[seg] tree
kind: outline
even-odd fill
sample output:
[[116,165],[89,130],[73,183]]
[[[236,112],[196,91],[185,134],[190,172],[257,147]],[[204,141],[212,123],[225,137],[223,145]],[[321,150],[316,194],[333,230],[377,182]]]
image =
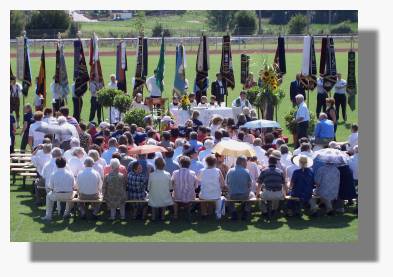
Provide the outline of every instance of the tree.
[[250,35],[254,34],[257,27],[255,11],[249,11],[243,10],[245,11],[240,11],[236,12],[235,17],[232,23],[236,26],[235,27],[234,33],[238,35]]
[[170,30],[163,27],[161,23],[156,22],[156,23],[152,30],[152,37],[161,37],[162,35],[162,34],[166,37],[170,37],[171,35]]
[[59,31],[59,32],[63,32],[68,29],[71,22],[71,18],[66,11],[58,10],[44,10],[40,11],[36,11],[32,13],[30,21],[26,26],[26,30],[33,30],[55,29]]
[[207,18],[209,27],[214,31],[218,31],[222,32],[227,31],[228,28],[233,25],[233,21],[236,11],[224,10],[211,10],[207,12]]
[[287,11],[273,11],[271,17],[269,21],[270,24],[282,25],[287,24],[289,20],[288,13]]
[[145,12],[140,10],[139,9],[136,13],[135,18],[135,25],[136,29],[139,34],[144,33],[145,17]]
[[290,20],[288,24],[288,33],[291,34],[301,34],[305,33],[305,30],[308,24],[308,20],[306,16],[304,15],[299,14],[294,16],[290,19]]
[[26,17],[23,11],[14,10],[16,11],[10,11],[10,36],[11,38],[15,38],[17,36],[21,35],[21,33],[24,29],[26,24]]

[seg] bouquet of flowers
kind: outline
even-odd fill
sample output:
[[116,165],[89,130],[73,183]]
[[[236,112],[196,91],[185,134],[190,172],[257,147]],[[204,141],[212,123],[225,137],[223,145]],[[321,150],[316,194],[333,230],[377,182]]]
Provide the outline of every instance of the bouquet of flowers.
[[186,94],[182,96],[180,100],[180,106],[182,110],[188,110],[186,111],[190,110],[191,106],[191,103],[187,94]]

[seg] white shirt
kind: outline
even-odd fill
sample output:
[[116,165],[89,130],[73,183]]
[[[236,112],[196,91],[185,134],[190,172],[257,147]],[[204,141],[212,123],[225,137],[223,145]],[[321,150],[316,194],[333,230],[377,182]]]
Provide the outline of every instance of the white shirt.
[[97,92],[103,87],[103,84],[102,83],[98,83],[95,81],[90,81],[89,85],[89,89],[91,93],[92,98],[97,96]]
[[146,84],[147,88],[150,93],[149,97],[154,96],[161,96],[161,91],[159,87],[157,86],[156,82],[156,78],[155,76],[151,76],[146,80]]
[[[68,150],[64,152],[63,156],[66,160],[67,162],[73,157],[73,153],[76,148],[80,148],[78,147],[73,147]],[[84,160],[87,156],[83,148],[82,149],[84,153],[83,162]]]
[[84,169],[84,165],[83,163],[80,159],[75,156],[74,156],[68,161],[68,165],[71,170],[71,171],[75,177]]
[[262,148],[259,146],[253,146],[254,149],[256,153],[256,156],[258,160],[260,163],[261,164],[265,166],[268,162],[268,158],[266,156],[266,151]]
[[100,175],[97,171],[90,167],[91,168],[86,168],[81,172],[78,175],[76,179],[76,187],[79,193],[89,195],[93,195],[101,192],[102,186],[102,180]]
[[235,109],[235,107],[239,108],[236,104],[236,101],[239,100],[240,100],[240,107],[242,110],[245,107],[249,107],[251,106],[247,105],[247,99],[242,100],[239,96],[238,98],[234,99],[232,103],[232,107],[234,107]]
[[100,175],[102,180],[104,179],[104,168],[99,162],[95,162],[93,165],[93,169],[97,171]]
[[198,105],[196,101],[197,100],[193,100],[191,103],[191,108],[197,107]]
[[293,174],[295,170],[300,169],[297,165],[293,164],[291,166],[287,167],[286,171],[287,177],[287,179],[290,183]]
[[117,85],[117,81],[115,82],[110,82],[108,83],[108,87],[112,89],[118,89]]
[[36,167],[38,173],[42,176],[43,176],[43,169],[47,162],[49,162],[51,158],[51,154],[49,153],[45,154],[42,150],[40,150],[36,152],[36,154],[31,157],[32,164]]
[[199,157],[198,157],[200,161],[204,163],[205,166],[205,161],[206,157],[212,154],[212,148],[210,148],[199,152]]
[[358,180],[358,173],[359,169],[358,167],[359,163],[358,158],[358,154],[356,153],[348,159],[348,164],[353,173],[353,178],[356,180]]
[[251,191],[256,192],[256,183],[258,178],[260,174],[260,170],[258,166],[255,162],[249,162],[251,161],[247,162],[247,168],[249,172],[251,177],[252,183]]
[[47,117],[43,117],[42,121],[50,125],[58,125],[57,119],[55,117],[51,116],[45,116]]
[[209,104],[208,103],[204,103],[204,104],[200,102],[198,105],[198,107],[204,107],[209,108]]
[[204,199],[218,199],[221,197],[220,176],[220,170],[217,168],[203,168],[199,173],[201,191],[200,192],[200,197]]
[[347,150],[352,151],[354,146],[358,145],[358,132],[354,133],[351,133],[351,134],[348,138],[349,149]]
[[326,91],[323,86],[323,80],[322,78],[318,78],[317,81],[317,93],[320,94],[325,93]]
[[346,92],[346,88],[347,84],[346,80],[342,79],[341,80],[337,80],[336,84],[335,85],[335,94],[345,94]]
[[42,127],[40,126],[47,127],[48,125],[48,124],[42,121],[36,121],[36,122],[30,125],[29,132],[28,136],[33,138],[33,148],[37,147],[40,144],[42,144],[45,136],[45,133],[37,131],[36,132],[37,128]]
[[17,83],[16,84],[11,86],[10,93],[11,97],[16,97],[20,98],[22,95],[22,88],[21,84]]
[[141,102],[142,103],[139,103],[135,101],[133,101],[131,107],[133,109],[142,109],[146,111],[150,112],[150,110],[148,106]]
[[296,119],[303,118],[303,120],[298,123],[308,121],[310,120],[310,116],[309,111],[307,107],[307,106],[304,101],[298,105],[298,108],[296,114]]
[[64,168],[58,168],[57,170],[50,175],[49,188],[50,189],[51,189],[55,192],[72,192],[75,182],[75,180],[71,173],[66,169]]
[[292,157],[293,156],[289,153],[285,154],[282,154],[281,157],[280,161],[283,166],[284,167],[286,168],[292,165],[291,159]]
[[60,142],[68,141],[72,139],[72,137],[79,139],[79,135],[75,126],[67,122],[66,122],[61,125],[63,129],[68,129],[71,134],[61,135],[56,135],[58,138]]
[[42,100],[44,99],[40,96],[36,94],[34,100],[34,104],[36,107],[40,107],[42,104]]
[[55,101],[55,100],[60,98],[60,92],[59,94],[60,90],[58,88],[58,84],[57,84],[54,82],[52,82],[50,86],[50,89],[52,93],[52,99],[54,103]]

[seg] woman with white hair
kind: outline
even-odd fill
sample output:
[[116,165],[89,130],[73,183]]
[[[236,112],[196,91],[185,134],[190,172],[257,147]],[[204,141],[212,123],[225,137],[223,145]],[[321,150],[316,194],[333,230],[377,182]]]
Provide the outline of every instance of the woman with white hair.
[[204,142],[204,146],[205,150],[199,152],[199,160],[204,163],[205,163],[205,158],[213,153],[212,152],[212,151],[214,144],[213,140],[209,139],[206,139]]
[[[92,158],[94,162],[93,168],[99,173],[102,179],[104,179],[104,167],[102,162],[100,159],[99,152],[96,150],[92,149],[88,151],[88,156]],[[106,167],[106,162],[105,165]]]
[[111,172],[105,177],[102,190],[103,192],[103,197],[107,205],[110,210],[110,220],[114,220],[116,217],[116,210],[120,208],[120,217],[123,221],[125,218],[125,201],[127,200],[126,187],[127,182],[126,176],[119,172],[120,163],[118,159],[111,159],[110,162]]

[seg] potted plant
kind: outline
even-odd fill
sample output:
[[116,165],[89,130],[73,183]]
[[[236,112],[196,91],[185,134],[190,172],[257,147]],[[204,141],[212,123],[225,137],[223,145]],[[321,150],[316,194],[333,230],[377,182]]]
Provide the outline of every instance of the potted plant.
[[[296,109],[291,109],[284,117],[286,127],[292,135],[293,137],[293,142],[296,142],[297,140],[296,128],[297,124],[295,121],[296,113]],[[314,113],[310,112],[310,119],[308,128],[307,133],[308,135],[312,135],[314,132],[316,122],[316,118]]]
[[[117,95],[124,94],[121,90],[114,89],[110,88],[101,88],[97,93],[97,100],[101,105],[103,107],[109,107],[109,116],[111,117],[111,108],[114,104],[114,99]],[[111,118],[110,119],[111,122]]]
[[138,109],[133,109],[125,112],[124,118],[123,121],[128,124],[131,125],[131,124],[135,124],[140,127],[145,127],[145,124],[144,119],[147,114],[145,110],[137,108]]
[[124,94],[119,94],[114,97],[113,105],[119,110],[120,114],[120,115],[126,113],[130,108],[132,103],[132,99],[130,95]]

